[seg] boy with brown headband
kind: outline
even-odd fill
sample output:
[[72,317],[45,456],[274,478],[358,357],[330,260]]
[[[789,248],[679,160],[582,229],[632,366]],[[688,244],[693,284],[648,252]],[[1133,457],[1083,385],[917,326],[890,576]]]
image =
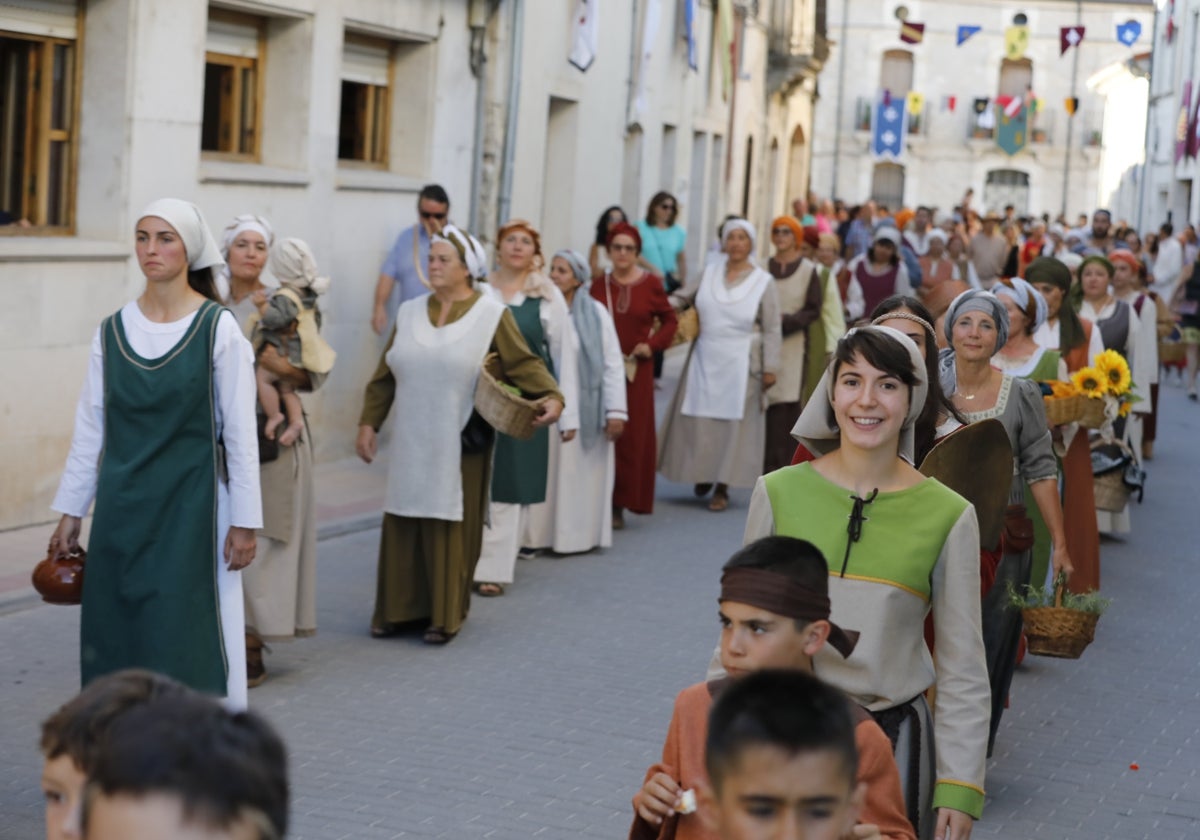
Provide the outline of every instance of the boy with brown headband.
[[[690,686],[678,695],[660,762],[648,769],[643,786],[633,799],[635,818],[629,834],[631,839],[717,840],[717,835],[694,812],[695,791],[710,788],[704,758],[709,712],[715,699],[730,682],[763,669],[789,669],[812,673],[812,657],[827,641],[845,657],[851,653],[859,635],[829,622],[828,567],[820,551],[808,541],[776,536],[763,538],[742,549],[723,566],[719,612],[722,628],[719,658],[728,678]],[[862,813],[851,837],[916,839],[905,814],[899,776],[889,740],[870,715],[847,700],[853,714],[858,755],[857,781],[865,786]]]

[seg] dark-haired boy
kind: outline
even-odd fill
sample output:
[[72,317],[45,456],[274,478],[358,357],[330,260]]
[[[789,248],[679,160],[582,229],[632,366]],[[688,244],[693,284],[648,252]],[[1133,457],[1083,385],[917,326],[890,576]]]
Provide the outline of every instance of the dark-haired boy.
[[[712,840],[718,836],[694,813],[679,814],[687,790],[701,790],[708,784],[703,758],[708,715],[714,699],[728,685],[762,669],[792,669],[812,673],[812,657],[828,641],[844,656],[850,655],[858,636],[829,622],[828,568],[821,552],[806,540],[775,536],[758,540],[741,549],[723,566],[719,612],[722,628],[719,658],[728,678],[694,685],[678,694],[660,762],[648,769],[643,786],[633,799],[635,818],[629,834],[631,840],[674,838],[678,840]],[[848,699],[844,701],[855,715],[855,737],[859,753],[858,780],[866,785],[859,836],[914,839],[914,832],[905,814],[899,777],[888,738],[870,716]],[[878,826],[875,834],[866,825]]]
[[83,837],[87,840],[279,840],[286,835],[288,819],[287,757],[283,741],[263,719],[251,712],[232,713],[205,697],[164,698],[132,709],[113,721],[91,768],[83,811]]
[[171,678],[147,670],[126,669],[99,677],[42,723],[40,745],[44,760],[41,783],[46,805],[46,840],[63,840],[80,837],[82,800],[86,781],[99,753],[99,746],[114,721],[129,710],[161,698],[193,696],[192,690]]
[[786,837],[796,840],[836,840],[873,835],[856,824],[863,804],[865,784],[857,781],[858,770],[854,712],[840,691],[801,671],[765,670],[746,676],[723,691],[710,712],[705,757],[709,784],[703,792],[700,809],[703,819],[722,840],[757,840]]

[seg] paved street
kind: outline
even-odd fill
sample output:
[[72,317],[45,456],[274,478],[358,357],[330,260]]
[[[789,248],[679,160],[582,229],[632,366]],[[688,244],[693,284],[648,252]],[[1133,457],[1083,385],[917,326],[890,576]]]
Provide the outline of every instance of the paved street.
[[[447,648],[427,648],[415,638],[372,640],[366,634],[371,605],[377,528],[332,538],[321,543],[320,635],[312,639],[274,646],[268,683],[251,693],[252,704],[281,728],[293,753],[293,837],[308,839],[422,837],[466,838],[623,837],[631,817],[629,800],[661,745],[675,692],[702,677],[716,637],[717,569],[739,543],[748,492],[737,493],[727,514],[709,514],[684,488],[660,485],[660,504],[652,519],[633,518],[614,549],[590,556],[521,561],[516,584],[504,598],[475,600],[466,630]],[[1163,387],[1158,459],[1152,463],[1146,504],[1135,511],[1135,535],[1104,544],[1103,583],[1115,605],[1100,623],[1097,641],[1078,662],[1030,658],[1018,673],[989,771],[987,811],[974,837],[1118,840],[1200,837],[1200,622],[1197,618],[1197,548],[1188,542],[1200,475],[1200,410],[1172,383]],[[41,835],[36,724],[76,689],[78,610],[38,605],[0,615],[0,756],[0,838],[34,838]]]

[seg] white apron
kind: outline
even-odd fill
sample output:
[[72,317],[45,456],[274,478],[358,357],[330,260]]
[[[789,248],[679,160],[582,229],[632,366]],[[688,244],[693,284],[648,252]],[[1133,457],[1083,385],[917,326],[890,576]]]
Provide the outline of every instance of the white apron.
[[427,314],[428,294],[402,303],[397,314],[395,340],[385,358],[396,379],[396,396],[393,406],[393,438],[390,450],[384,511],[397,516],[458,521],[463,520],[463,495],[461,481],[461,431],[472,413],[475,386],[484,357],[490,348],[505,305],[482,295],[460,320],[439,328],[432,325]]
[[725,264],[723,260],[706,268],[694,301],[699,316],[700,334],[696,341],[688,367],[686,387],[681,413],[686,416],[739,421],[743,418],[750,368],[750,355],[760,301],[768,285],[774,281],[769,273],[757,267],[741,282],[731,288],[724,281]]

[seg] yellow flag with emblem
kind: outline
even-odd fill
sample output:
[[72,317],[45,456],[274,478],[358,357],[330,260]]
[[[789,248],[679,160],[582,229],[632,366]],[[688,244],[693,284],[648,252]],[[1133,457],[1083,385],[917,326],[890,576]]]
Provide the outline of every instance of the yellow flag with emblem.
[[1010,60],[1016,60],[1024,57],[1029,44],[1030,34],[1028,25],[1015,25],[1008,27],[1005,31],[1005,57]]
[[925,98],[924,94],[915,91],[911,91],[907,94],[906,101],[908,113],[913,116],[919,116],[923,109],[925,102]]

